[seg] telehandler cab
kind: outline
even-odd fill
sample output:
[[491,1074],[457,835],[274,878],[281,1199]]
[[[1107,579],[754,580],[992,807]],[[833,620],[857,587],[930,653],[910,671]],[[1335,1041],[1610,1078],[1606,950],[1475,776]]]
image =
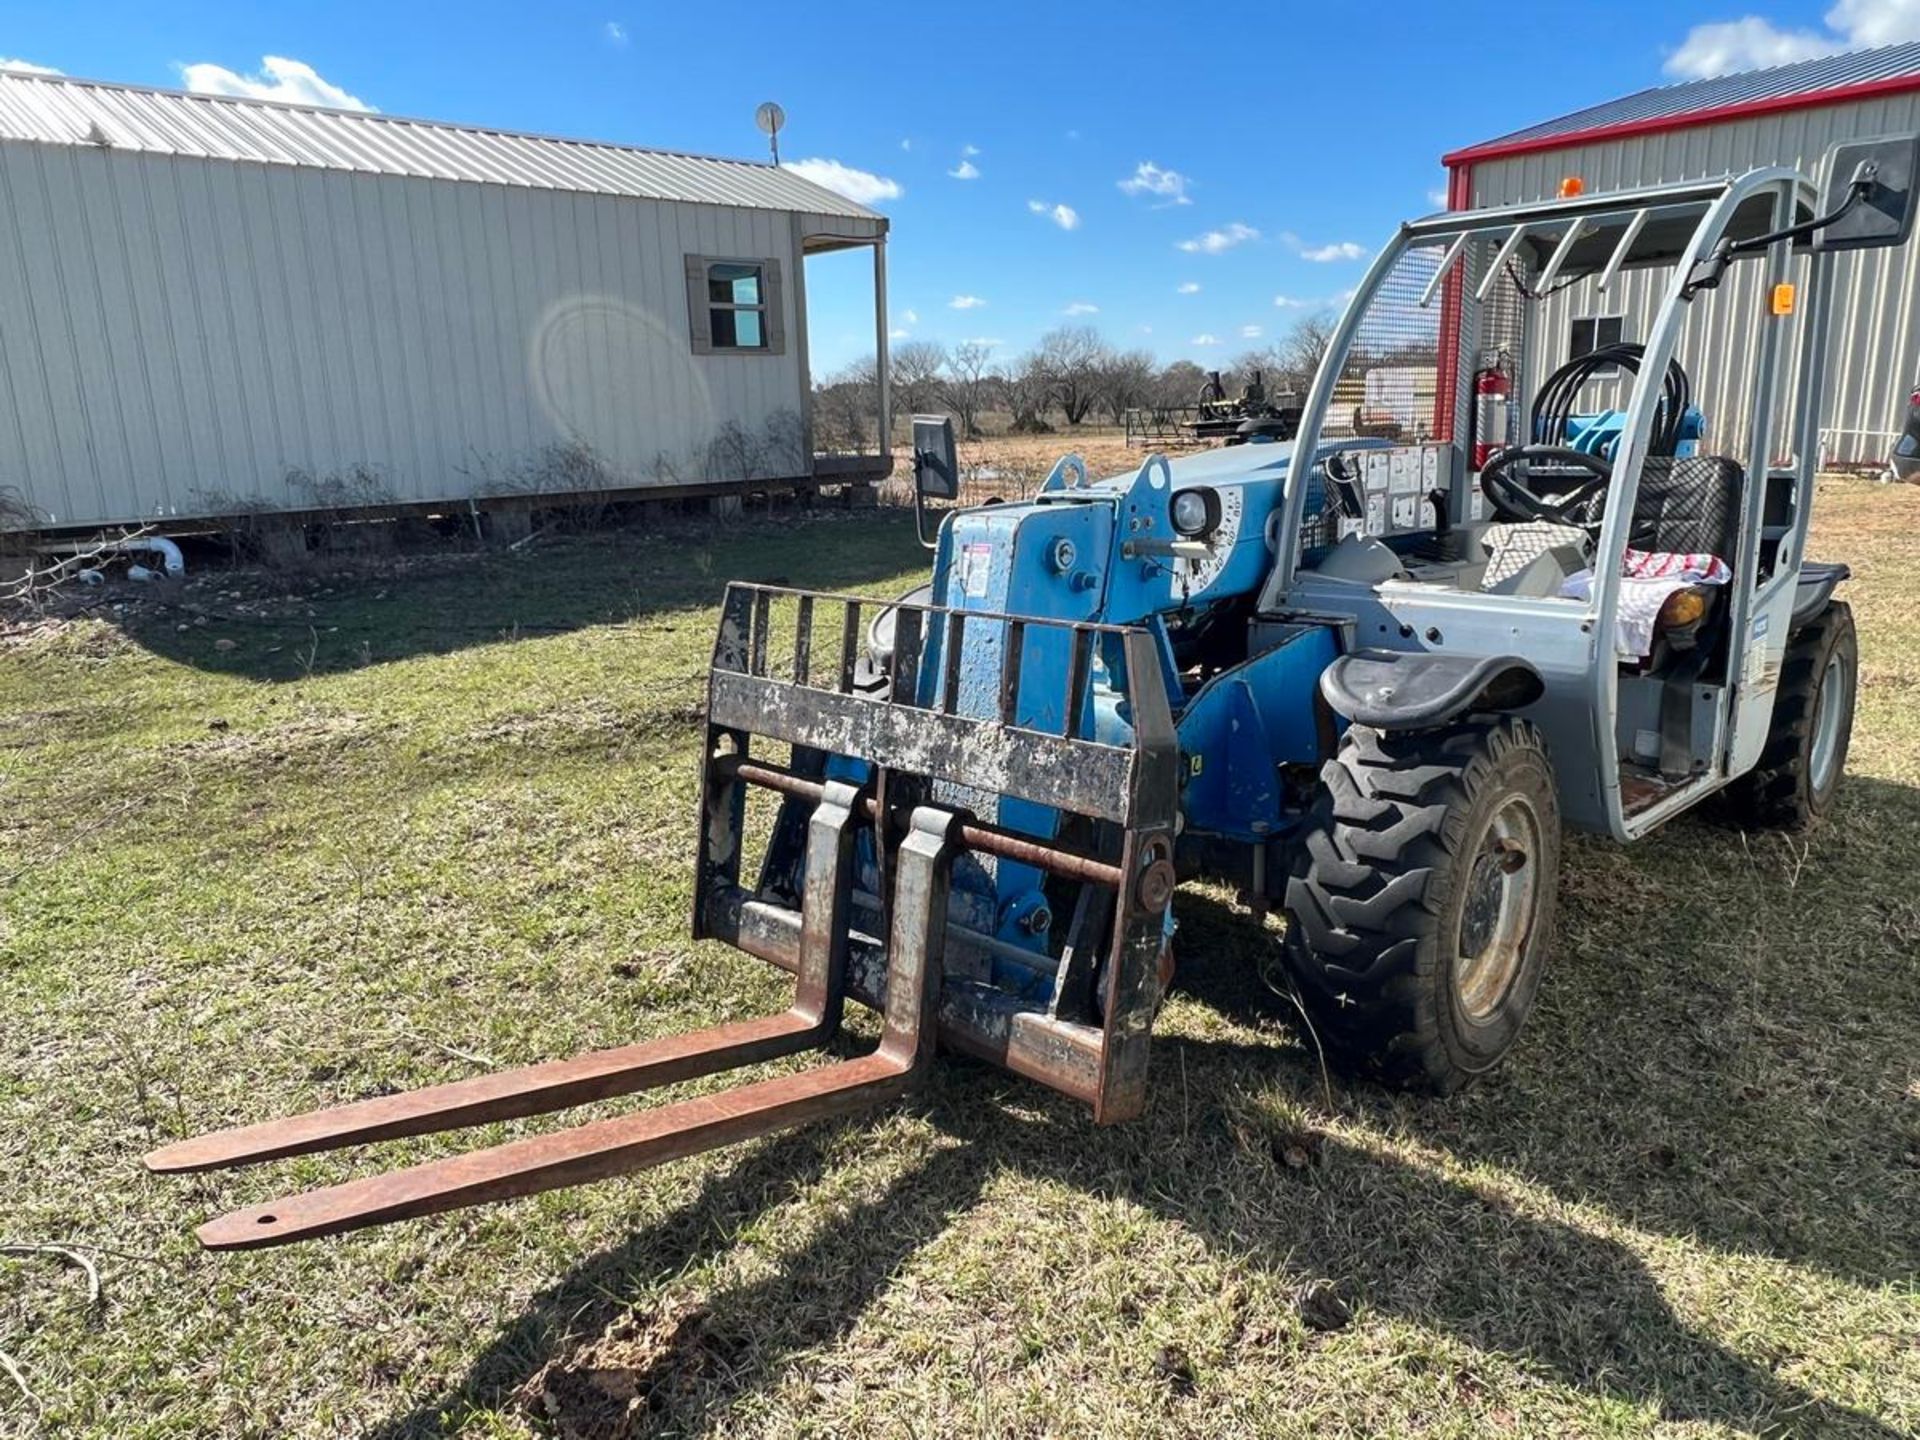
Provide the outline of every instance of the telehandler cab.
[[[1286,956],[1318,1038],[1349,1069],[1445,1093],[1496,1065],[1527,1019],[1549,944],[1563,823],[1630,842],[1721,790],[1750,825],[1797,825],[1827,809],[1843,769],[1858,673],[1853,620],[1833,594],[1847,569],[1805,559],[1835,266],[1840,252],[1906,241],[1920,136],[1837,146],[1821,184],[1784,168],[1609,194],[1434,216],[1405,225],[1373,263],[1330,340],[1292,442],[1251,442],[1096,481],[1067,456],[1031,501],[946,511],[929,588],[892,603],[737,583],[727,591],[709,681],[693,927],[796,974],[794,1005],[782,1014],[183,1140],[147,1157],[154,1171],[202,1170],[549,1111],[816,1048],[835,1035],[848,997],[880,1010],[883,1034],[869,1054],[234,1211],[199,1230],[212,1249],[278,1244],[609,1176],[899,1096],[944,1043],[1069,1093],[1111,1123],[1145,1105],[1149,1033],[1170,971],[1174,889],[1183,876],[1219,876],[1286,917]],[[1748,339],[1730,413],[1700,414],[1687,364],[1729,327]],[[957,500],[962,487],[948,425],[916,421],[916,493]],[[1604,303],[1631,335],[1555,364],[1552,352]],[[771,820],[749,823],[749,795],[771,797]]]

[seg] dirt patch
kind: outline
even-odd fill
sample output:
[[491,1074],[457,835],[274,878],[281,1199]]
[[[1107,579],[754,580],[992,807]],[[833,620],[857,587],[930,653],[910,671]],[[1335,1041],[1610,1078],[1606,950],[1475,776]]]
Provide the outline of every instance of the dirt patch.
[[167,754],[198,762],[246,766],[281,763],[297,755],[310,755],[316,752],[336,753],[372,740],[380,728],[366,715],[348,712],[328,715],[308,715],[257,730],[237,731],[221,716],[208,717],[208,737],[167,746]]
[[551,1426],[559,1440],[624,1440],[643,1433],[650,1416],[703,1379],[729,1367],[737,1347],[713,1329],[711,1313],[704,1304],[674,1296],[651,1316],[631,1316],[571,1355],[548,1362],[521,1386],[514,1399],[530,1416]]

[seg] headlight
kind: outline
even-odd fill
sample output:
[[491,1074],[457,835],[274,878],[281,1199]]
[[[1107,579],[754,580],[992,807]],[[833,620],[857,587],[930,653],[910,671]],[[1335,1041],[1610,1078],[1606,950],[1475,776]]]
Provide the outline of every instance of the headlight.
[[1217,492],[1209,488],[1201,487],[1179,491],[1171,498],[1169,517],[1173,529],[1182,536],[1193,537],[1207,535],[1219,525],[1221,513],[1221,502]]

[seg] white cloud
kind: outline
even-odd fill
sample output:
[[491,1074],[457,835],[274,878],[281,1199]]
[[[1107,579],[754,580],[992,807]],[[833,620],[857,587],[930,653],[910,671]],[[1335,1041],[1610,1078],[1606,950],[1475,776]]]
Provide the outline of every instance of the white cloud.
[[1264,332],[1262,326],[1255,324],[1242,325],[1240,332],[1241,338],[1251,340],[1261,338]]
[[963,157],[971,158],[977,156],[981,153],[979,147],[969,143],[963,145],[960,152]]
[[1005,341],[996,337],[972,337],[962,341],[962,344],[975,345],[987,348],[992,348],[1004,345]]
[[1099,313],[1099,306],[1093,303],[1076,301],[1066,306],[1062,314],[1068,316],[1079,316],[1090,315]]
[[1450,195],[1448,189],[1444,187],[1436,187],[1426,191],[1426,198],[1429,204],[1436,210],[1446,209],[1450,203]]
[[198,63],[179,66],[185,88],[194,93],[258,99],[374,113],[376,108],[323,78],[309,64],[286,57],[264,55],[259,73],[246,76],[211,63]]
[[1149,324],[1141,324],[1138,328],[1140,333],[1149,335],[1153,333],[1153,326]]
[[1667,74],[1682,79],[1708,78],[1739,71],[1781,65],[1848,50],[1920,40],[1920,0],[1838,0],[1824,15],[1825,30],[1781,27],[1757,15],[1694,26],[1664,63]]
[[1284,309],[1310,309],[1343,305],[1355,293],[1351,288],[1329,297],[1315,298],[1304,298],[1281,294],[1275,296],[1273,302],[1275,306]]
[[1763,17],[1747,16],[1733,21],[1709,23],[1693,27],[1665,63],[1666,73],[1679,78],[1699,79],[1813,58],[1845,48],[1842,41],[1807,30],[1782,30]]
[[1176,293],[1183,295],[1190,295],[1199,293],[1202,287],[1199,282],[1186,281],[1176,286]]
[[1920,7],[1911,0],[1839,0],[1825,17],[1827,24],[1848,36],[1850,47],[1874,47],[1920,39]]
[[948,303],[949,307],[956,310],[970,310],[984,307],[987,303],[984,299],[970,294],[955,295]]
[[900,341],[911,338],[911,331],[904,328],[898,328],[888,331],[889,340]]
[[1178,242],[1177,248],[1189,253],[1218,254],[1259,237],[1260,231],[1237,220],[1221,229],[1212,230],[1194,238]]
[[902,138],[899,143],[901,151],[911,151],[913,147],[913,142],[911,138]]
[[1071,231],[1079,226],[1080,218],[1077,212],[1071,207],[1063,203],[1050,205],[1046,202],[1039,200],[1028,200],[1027,205],[1030,212],[1048,218],[1061,229]]
[[1150,160],[1140,162],[1132,176],[1117,182],[1120,189],[1130,195],[1151,195],[1159,197],[1165,206],[1178,206],[1192,203],[1186,191],[1190,179],[1176,171],[1160,167]]
[[947,172],[950,177],[959,180],[966,181],[979,178],[981,172],[971,161],[962,159],[955,168]]
[[902,318],[903,322],[908,325],[914,325],[918,323],[919,319],[917,312],[913,309],[909,308],[903,312]]
[[57,76],[64,74],[62,70],[17,58],[0,57],[0,70],[8,70],[23,73]]
[[898,199],[904,194],[904,188],[894,180],[848,166],[834,159],[810,158],[784,163],[781,167],[859,204],[872,205],[882,201]]
[[610,44],[621,47],[627,46],[629,39],[629,33],[625,24],[617,20],[609,20],[604,25],[603,32],[606,39]]
[[1210,347],[1219,345],[1217,337],[1209,333],[1203,333],[1193,337],[1188,344],[1197,347]]
[[1363,246],[1351,241],[1335,242],[1318,246],[1309,246],[1297,235],[1291,232],[1282,232],[1280,239],[1301,258],[1311,262],[1322,263],[1359,260],[1368,253]]

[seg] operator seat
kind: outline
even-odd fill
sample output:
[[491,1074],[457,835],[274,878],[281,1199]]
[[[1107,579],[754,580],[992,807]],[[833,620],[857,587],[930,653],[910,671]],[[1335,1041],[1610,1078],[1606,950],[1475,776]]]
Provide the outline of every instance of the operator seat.
[[1729,457],[1708,455],[1684,457],[1649,457],[1643,464],[1628,543],[1635,549],[1650,551],[1712,554],[1732,566],[1737,554],[1745,476],[1744,468]]
[[[1732,568],[1738,555],[1745,468],[1728,456],[1698,455],[1688,457],[1650,457],[1644,462],[1628,542],[1633,549],[1651,552],[1712,555]],[[1696,603],[1673,614],[1664,608],[1656,623],[1653,651],[1646,666],[1653,673],[1671,673],[1682,683],[1702,673],[1718,644],[1728,610],[1728,585],[1687,586]],[[1680,656],[1692,656],[1691,663],[1675,664]],[[1676,594],[1668,604],[1682,601]]]

